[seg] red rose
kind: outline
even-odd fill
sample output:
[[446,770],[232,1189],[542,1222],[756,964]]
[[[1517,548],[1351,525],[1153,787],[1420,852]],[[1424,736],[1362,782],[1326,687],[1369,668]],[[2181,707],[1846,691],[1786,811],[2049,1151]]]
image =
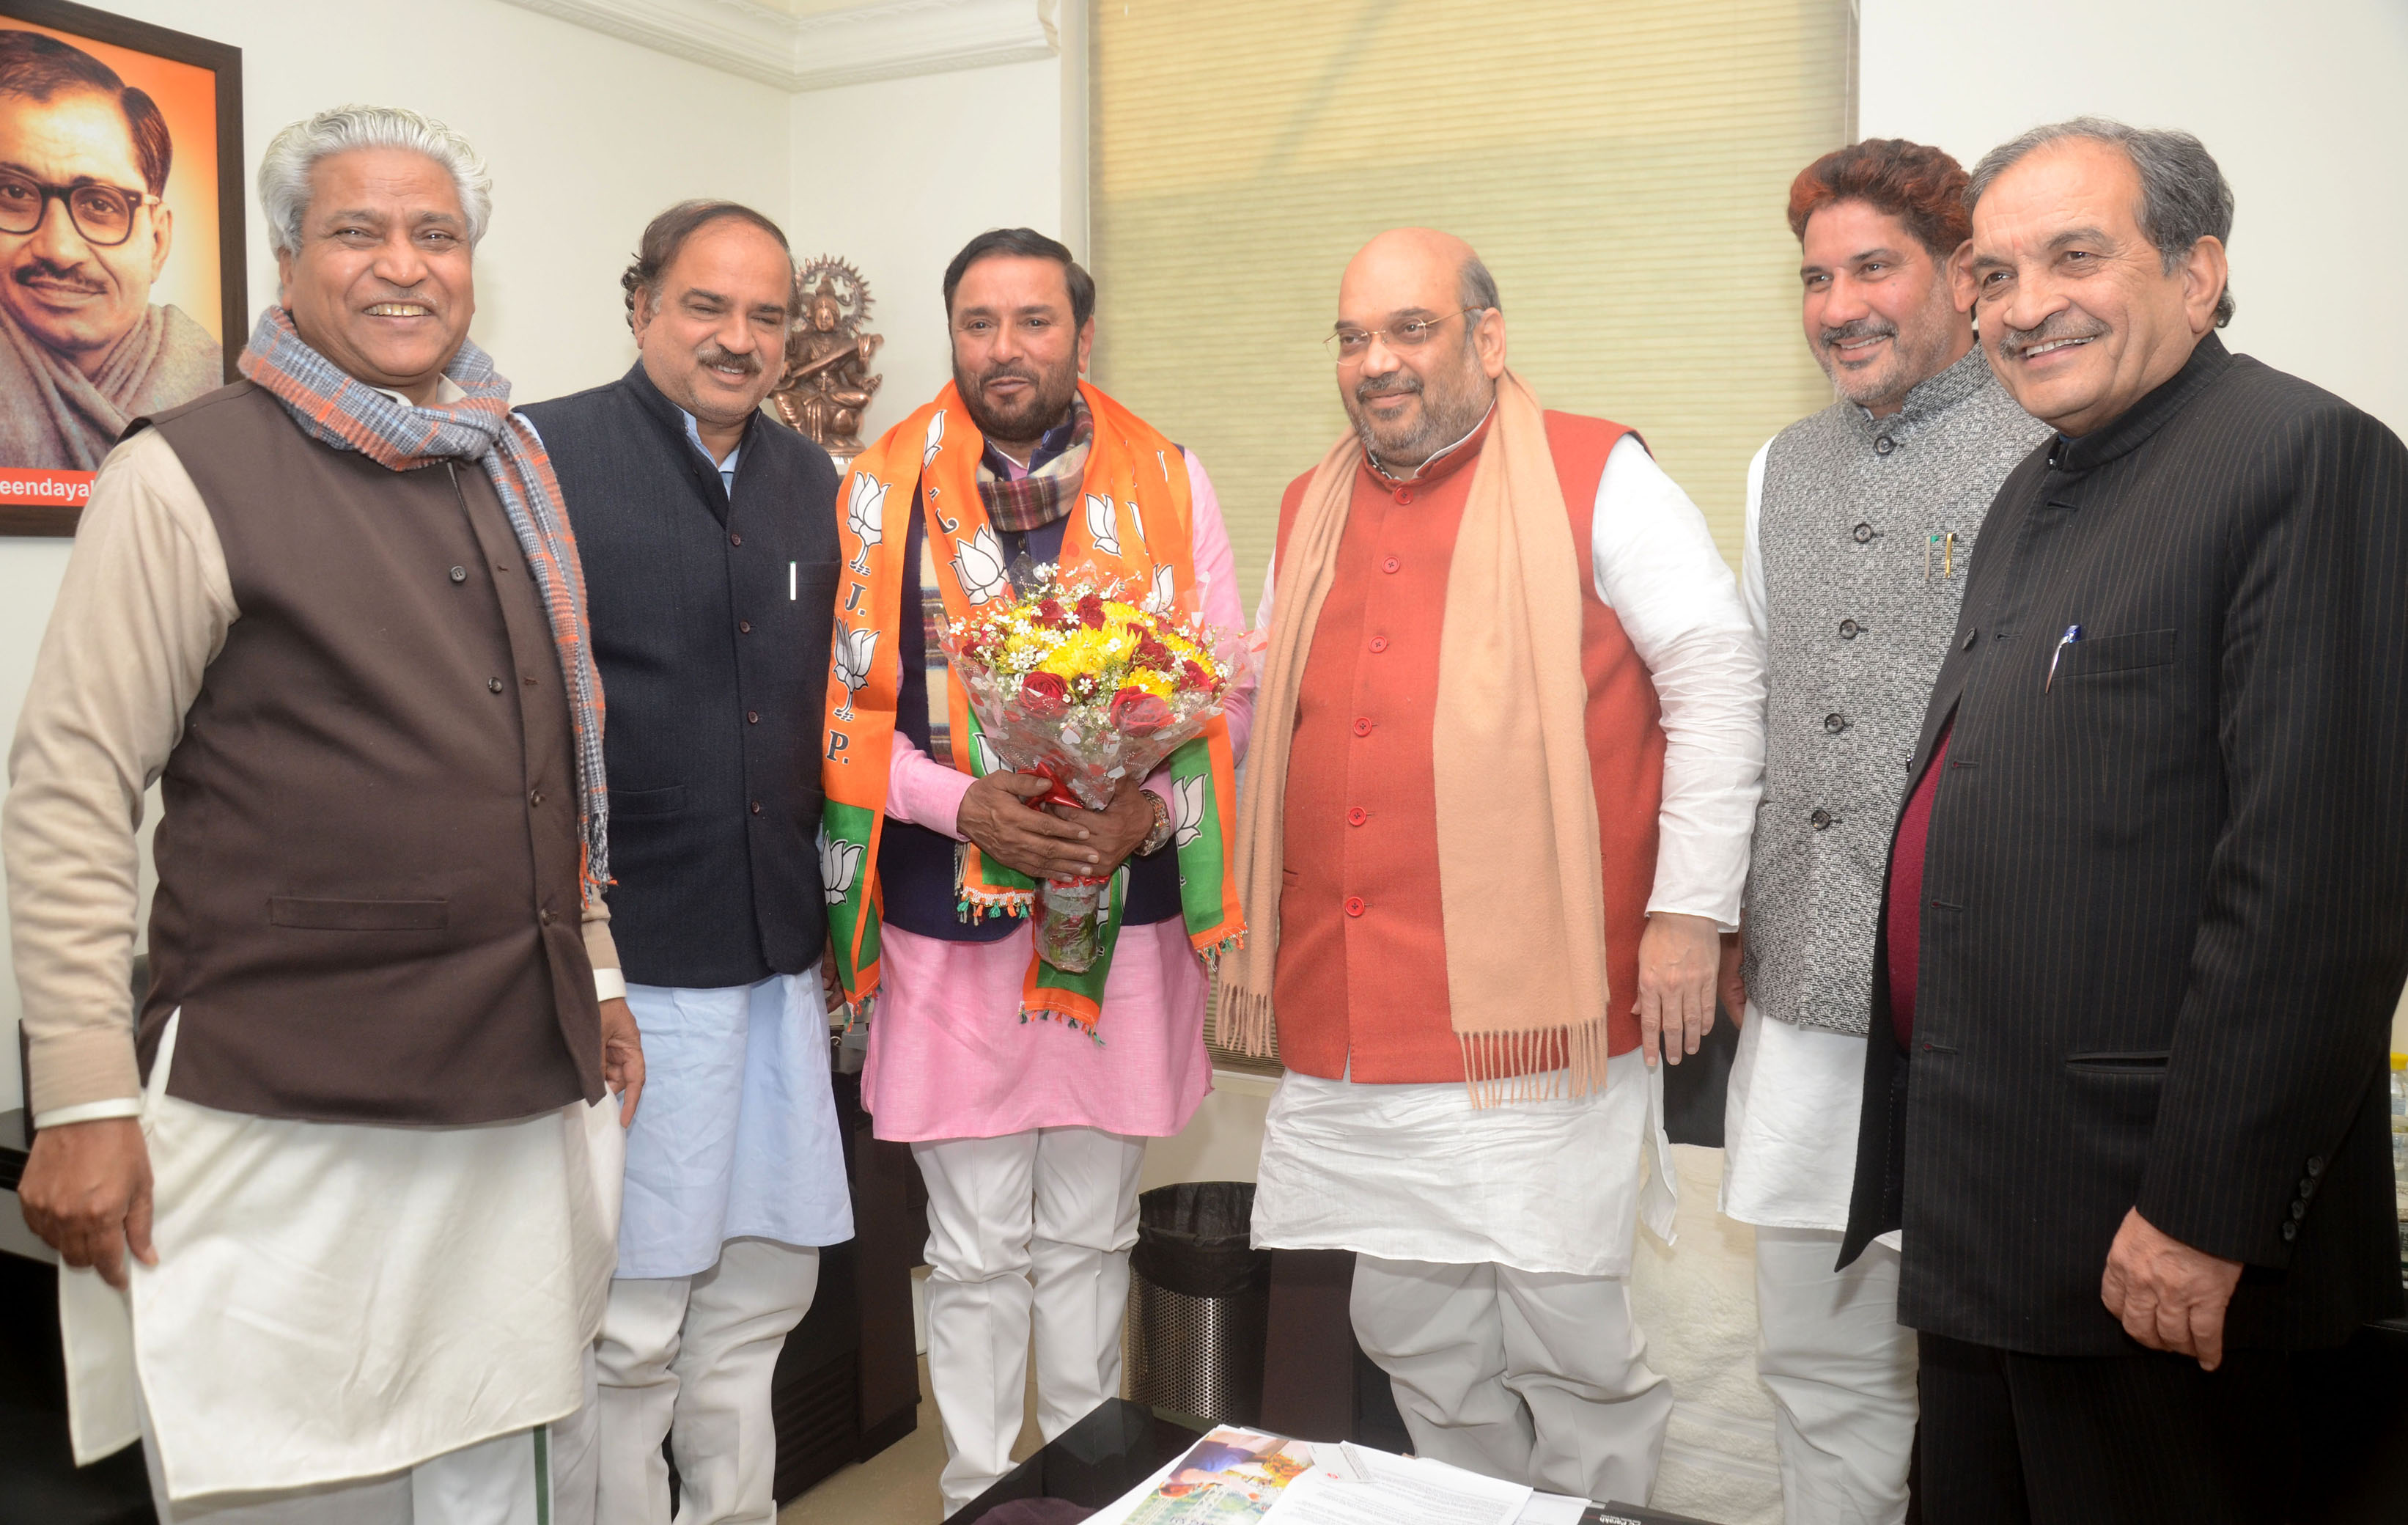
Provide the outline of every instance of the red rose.
[[1059,601],[1050,597],[1043,600],[1038,605],[1037,613],[1039,620],[1049,627],[1060,628],[1068,626],[1071,622]]
[[1135,655],[1137,660],[1140,665],[1159,670],[1168,670],[1173,665],[1173,659],[1168,648],[1149,634],[1140,637]]
[[1212,680],[1201,666],[1191,659],[1183,664],[1179,679],[1180,688],[1191,692],[1209,692],[1211,686]]
[[1068,685],[1061,676],[1048,672],[1034,672],[1024,676],[1020,698],[1023,710],[1040,719],[1059,718],[1068,708]]
[[1133,738],[1140,739],[1150,736],[1170,722],[1170,708],[1159,698],[1135,687],[1124,687],[1115,694],[1109,708],[1109,718],[1119,730]]
[[1097,595],[1091,593],[1081,597],[1075,606],[1077,616],[1081,623],[1090,628],[1103,629],[1107,622],[1103,599]]

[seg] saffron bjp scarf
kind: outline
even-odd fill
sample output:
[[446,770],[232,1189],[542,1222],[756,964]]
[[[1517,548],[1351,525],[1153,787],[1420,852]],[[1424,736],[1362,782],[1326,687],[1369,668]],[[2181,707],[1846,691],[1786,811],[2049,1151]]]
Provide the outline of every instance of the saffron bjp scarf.
[[[1475,1105],[1548,1095],[1562,1075],[1575,1096],[1603,1087],[1608,1056],[1608,1000],[1599,830],[1586,743],[1581,569],[1538,400],[1510,370],[1499,378],[1493,431],[1476,464],[1453,555],[1440,637],[1434,740],[1438,857],[1451,1014]],[[1266,1056],[1271,1048],[1285,789],[1298,695],[1323,605],[1330,590],[1363,447],[1351,430],[1321,461],[1287,536],[1259,694],[1236,856],[1239,883],[1255,914],[1252,937],[1221,965],[1220,1033],[1244,1052]]]
[[335,449],[355,452],[395,472],[415,469],[444,460],[466,460],[481,466],[494,486],[540,588],[566,691],[574,731],[582,845],[580,884],[587,904],[596,901],[609,879],[603,689],[593,663],[581,569],[573,534],[546,451],[532,425],[509,410],[510,384],[479,346],[465,339],[444,373],[465,395],[453,403],[414,407],[349,375],[301,338],[285,309],[271,306],[262,316],[237,364],[241,374],[276,398],[308,436]]
[[[838,604],[824,756],[823,871],[838,975],[852,1009],[861,1012],[877,992],[882,899],[877,875],[901,680],[896,642],[902,614],[903,545],[913,494],[923,509],[928,551],[949,620],[1013,592],[977,477],[985,441],[950,382],[938,397],[854,458],[839,495],[847,574]],[[1179,447],[1096,388],[1081,383],[1094,426],[1081,487],[1083,510],[1066,525],[1060,563],[1131,583],[1165,602],[1196,594],[1190,484]],[[1218,717],[1170,755],[1182,917],[1192,945],[1210,961],[1242,937],[1244,926],[1231,864],[1237,802],[1226,721]],[[1125,872],[1109,890],[1098,958],[1085,973],[1064,972],[1033,955],[1024,983],[1022,1018],[1056,1018],[1095,1035],[1124,901]],[[965,843],[956,857],[962,916],[1028,914],[1035,903],[1035,883]],[[1003,766],[985,741],[961,683],[947,673],[952,765],[975,778]]]

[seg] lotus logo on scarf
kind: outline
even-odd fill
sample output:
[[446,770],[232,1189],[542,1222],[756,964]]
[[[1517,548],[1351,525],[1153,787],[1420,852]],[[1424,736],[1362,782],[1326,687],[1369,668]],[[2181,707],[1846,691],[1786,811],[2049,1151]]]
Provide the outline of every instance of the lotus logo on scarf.
[[1109,496],[1089,494],[1084,497],[1085,524],[1095,548],[1107,554],[1118,556],[1122,554],[1117,529],[1116,506]]
[[1170,612],[1175,596],[1175,581],[1172,568],[1166,564],[1154,567],[1152,575],[1152,593],[1143,607],[1150,612],[1166,615]]
[[857,575],[867,577],[871,572],[866,559],[867,549],[882,542],[882,505],[888,485],[865,473],[856,473],[853,479],[853,489],[847,511],[847,527],[860,540],[861,545],[849,566]]
[[944,432],[946,411],[940,409],[931,418],[925,437],[923,462],[924,469],[932,462],[939,451]]
[[1142,543],[1145,538],[1141,513],[1138,504],[1132,500],[1124,500],[1123,506],[1125,510],[1132,526],[1135,530],[1139,540]]
[[997,770],[1002,764],[985,735],[981,731],[970,738],[970,756],[974,777],[983,777]]
[[848,721],[854,719],[853,699],[867,682],[880,631],[874,626],[850,627],[839,619],[835,626],[834,659],[837,678],[849,689],[845,704],[832,718]]
[[819,851],[824,899],[829,905],[842,903],[854,883],[863,850],[862,844],[829,839],[823,830],[819,838]]
[[999,543],[990,525],[981,525],[970,540],[957,542],[958,550],[951,563],[968,603],[974,606],[986,604],[1003,593],[1008,585],[1008,576]]
[[1208,774],[1173,782],[1175,832],[1173,841],[1176,847],[1184,848],[1199,837],[1204,814],[1204,791],[1211,781]]

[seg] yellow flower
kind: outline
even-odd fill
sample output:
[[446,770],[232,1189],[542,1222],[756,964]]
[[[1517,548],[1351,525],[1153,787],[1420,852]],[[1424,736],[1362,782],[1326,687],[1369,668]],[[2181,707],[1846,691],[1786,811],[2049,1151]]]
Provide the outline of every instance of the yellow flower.
[[1063,636],[1059,643],[1040,664],[1039,669],[1068,678],[1098,672],[1113,655],[1111,637],[1105,632],[1081,628]]
[[1168,699],[1174,691],[1174,685],[1168,678],[1146,669],[1135,668],[1123,680],[1123,687],[1136,688],[1158,698]]

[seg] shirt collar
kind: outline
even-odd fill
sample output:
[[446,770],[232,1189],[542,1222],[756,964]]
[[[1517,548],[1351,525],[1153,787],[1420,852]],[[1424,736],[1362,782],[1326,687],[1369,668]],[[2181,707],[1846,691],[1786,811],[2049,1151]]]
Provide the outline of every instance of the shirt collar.
[[[439,377],[434,406],[443,406],[457,402],[466,396],[464,390],[448,376]],[[406,407],[418,406],[402,393],[389,388],[374,388]]]
[[[685,434],[690,442],[707,460],[711,459],[710,452],[700,439],[697,419],[681,409],[678,409],[679,415],[682,421]],[[743,445],[740,439],[738,444],[731,449],[724,461],[713,461],[714,466],[725,482],[732,483]]]
[[1475,427],[1457,440],[1435,453],[1406,476],[1394,476],[1367,451],[1365,465],[1382,482],[1398,485],[1426,483],[1442,479],[1476,457],[1495,413],[1494,399]]
[[2103,465],[2139,447],[2228,368],[2233,357],[2212,330],[2198,342],[2188,358],[2177,372],[2114,419],[2082,437],[2056,436],[2049,448],[2049,466],[2064,472],[2083,472]]
[[1862,406],[1851,410],[1860,427],[1867,433],[1884,433],[1901,426],[1924,423],[1980,393],[1993,380],[1989,361],[1978,341],[1963,357],[1910,388],[1898,413],[1877,418]]

